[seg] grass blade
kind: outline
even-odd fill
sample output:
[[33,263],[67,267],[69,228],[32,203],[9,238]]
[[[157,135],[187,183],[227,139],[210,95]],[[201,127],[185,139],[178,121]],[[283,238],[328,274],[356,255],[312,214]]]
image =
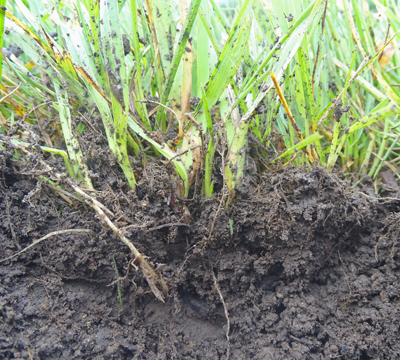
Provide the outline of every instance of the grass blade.
[[165,88],[162,97],[161,102],[165,104],[168,98],[169,100],[169,95],[180,63],[190,34],[199,8],[202,0],[192,0],[189,7],[188,12],[185,23],[180,33],[180,37],[178,43],[178,47],[175,52],[174,57],[172,61],[171,67],[167,77]]

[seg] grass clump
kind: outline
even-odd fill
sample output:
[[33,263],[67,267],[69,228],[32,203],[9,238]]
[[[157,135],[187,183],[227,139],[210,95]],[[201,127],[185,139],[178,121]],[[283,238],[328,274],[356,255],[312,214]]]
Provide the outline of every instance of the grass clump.
[[[58,143],[65,142],[71,166],[67,167],[70,176],[83,181],[86,188],[93,188],[78,138],[80,133],[92,130],[82,123],[76,124],[72,119],[81,109],[100,114],[109,148],[119,164],[130,187],[135,189],[136,179],[128,154],[163,157],[174,167],[181,180],[178,197],[186,197],[194,184],[201,182],[203,195],[212,197],[216,157],[222,159],[224,170],[223,174],[231,200],[246,175],[249,162],[254,162],[259,173],[279,164],[320,164],[330,169],[339,166],[345,171],[377,176],[383,165],[389,166],[397,174],[397,134],[399,106],[399,56],[396,40],[399,23],[395,2],[377,1],[371,9],[367,3],[348,2],[329,3],[323,0],[306,1],[302,5],[289,2],[249,0],[241,2],[227,12],[214,1],[194,0],[190,2],[122,1],[99,2],[87,0],[74,0],[66,3],[43,1],[38,4],[29,1],[12,3],[9,9],[2,7],[0,19],[3,41],[7,45],[17,45],[24,52],[18,57],[11,52],[3,65],[1,90],[4,97],[0,116],[3,136],[9,134],[16,119],[40,124],[43,117],[50,119],[50,125],[59,129]],[[51,148],[54,143],[42,126],[42,141]]]
[[[172,1],[138,0],[108,1],[83,0],[55,1],[17,1],[7,4],[0,0],[0,45],[3,43],[0,91],[2,95],[0,111],[0,148],[15,144],[17,156],[25,156],[19,147],[26,146],[32,151],[51,152],[62,156],[69,176],[79,181],[88,190],[94,189],[86,158],[87,148],[81,148],[80,136],[94,130],[83,118],[98,115],[102,123],[102,134],[107,140],[109,150],[124,173],[127,184],[134,190],[137,184],[132,156],[145,168],[151,157],[173,167],[179,179],[175,192],[176,198],[187,198],[190,191],[201,191],[205,197],[213,197],[215,178],[223,176],[222,198],[229,203],[253,174],[292,164],[298,166],[319,164],[330,170],[335,168],[352,175],[368,175],[375,179],[383,167],[388,167],[398,178],[399,152],[400,57],[397,42],[400,22],[398,1],[377,0],[373,2],[308,0],[302,2],[246,0],[233,3],[226,10],[213,0]],[[34,136],[29,129],[31,123],[39,126],[41,136]]]

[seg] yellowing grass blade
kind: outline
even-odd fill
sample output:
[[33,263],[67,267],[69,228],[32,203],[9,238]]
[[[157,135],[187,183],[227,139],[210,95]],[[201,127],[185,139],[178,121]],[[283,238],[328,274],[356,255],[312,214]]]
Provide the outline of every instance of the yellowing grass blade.
[[[19,116],[24,117],[26,108],[10,97],[6,97],[8,98],[6,100]],[[0,91],[4,96],[8,96],[9,94],[9,93],[5,87],[1,84],[0,85]]]
[[[293,115],[288,105],[284,96],[283,95],[278,82],[274,74],[271,72],[270,74],[282,104],[287,114],[295,132],[299,140],[299,141],[303,141],[303,136],[302,136],[300,128],[298,127]],[[308,158],[312,165],[313,161],[314,163],[314,158],[310,152],[306,147],[305,150]]]
[[[13,21],[22,29],[28,34],[42,46],[44,46],[44,45],[41,39],[34,34],[28,27],[12,14],[10,12],[6,11],[5,12],[6,16]],[[47,50],[49,50],[48,48]]]
[[109,99],[105,93],[95,82],[85,70],[80,66],[76,64],[75,63],[74,67],[81,75],[97,92],[110,104],[111,104],[111,100]]

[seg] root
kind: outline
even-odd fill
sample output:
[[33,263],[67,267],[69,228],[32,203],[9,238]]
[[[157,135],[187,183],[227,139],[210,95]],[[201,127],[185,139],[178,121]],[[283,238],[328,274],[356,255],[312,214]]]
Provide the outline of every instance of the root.
[[225,188],[226,183],[225,172],[225,160],[223,152],[221,152],[222,164],[223,185],[222,188],[222,196],[220,200],[218,208],[212,223],[208,238],[206,242],[203,247],[203,251],[204,250],[206,245],[208,244],[211,239],[212,234],[214,229],[215,224],[223,203],[226,197]]
[[[59,173],[42,159],[38,159],[37,162],[43,166],[43,170],[39,174],[50,173],[54,180],[59,181],[64,181],[77,193],[82,197],[84,202],[90,206],[95,210],[103,224],[107,224],[110,229],[119,237],[122,242],[128,246],[136,258],[145,278],[149,285],[153,293],[160,301],[165,302],[168,292],[168,288],[161,275],[156,273],[133,244],[124,236],[122,231],[116,227],[107,215],[114,217],[114,214],[98,201],[86,193],[81,189],[70,179],[65,179],[65,177]],[[35,155],[25,148],[16,144],[8,142],[7,145],[20,151],[26,154],[30,157],[34,157]],[[65,191],[64,190],[63,195],[72,195]],[[42,240],[45,239],[39,239],[39,240],[30,246],[30,247]]]
[[229,336],[230,328],[230,321],[228,312],[227,307],[222,294],[219,288],[215,274],[213,270],[211,268],[211,273],[214,281],[214,285],[219,295],[224,308],[225,316],[227,321],[227,325],[226,336],[228,342],[227,355],[227,359],[229,359],[230,351],[230,340]]
[[[148,263],[137,249],[124,235],[113,223],[106,215],[102,209],[98,206],[99,202],[83,192],[81,189],[74,185],[72,181],[68,179],[66,182],[80,195],[84,198],[86,203],[94,209],[97,213],[102,223],[107,224],[111,229],[120,239],[124,244],[128,246],[138,261],[141,269],[153,293],[160,301],[165,302],[166,297],[168,292],[168,288],[163,279],[160,275],[156,273]],[[102,205],[103,209],[105,207]]]
[[120,277],[116,280],[111,283],[112,284],[107,285],[107,287],[110,287],[120,283],[128,279],[128,277],[130,269],[131,264],[135,269],[137,272],[138,268],[132,263],[137,260],[134,258],[130,260],[128,264],[126,273],[124,277]]
[[10,208],[10,206],[8,196],[6,196],[6,210],[8,218],[9,227],[12,235],[12,237],[18,249],[21,249],[18,238],[14,230],[14,226],[11,219]]
[[13,255],[4,259],[1,259],[0,262],[1,263],[11,259],[17,256],[18,256],[31,248],[43,241],[53,236],[71,232],[83,232],[92,233],[92,231],[87,229],[69,229],[65,230],[57,231],[52,232],[41,238],[37,240],[27,247]]
[[[400,218],[398,214],[394,215],[392,215],[388,220],[384,228],[384,229],[388,228],[387,233],[384,235],[380,236],[374,248],[376,261],[379,261],[378,254],[378,248],[380,244],[384,241],[388,240],[391,236],[395,238],[395,239],[398,239],[399,230]],[[393,261],[394,252],[394,248],[397,242],[396,240],[393,243],[390,257]]]
[[185,223],[167,223],[169,224],[165,224],[154,227],[146,231],[149,232],[161,229],[162,228],[176,226],[182,226],[189,227],[189,225]]

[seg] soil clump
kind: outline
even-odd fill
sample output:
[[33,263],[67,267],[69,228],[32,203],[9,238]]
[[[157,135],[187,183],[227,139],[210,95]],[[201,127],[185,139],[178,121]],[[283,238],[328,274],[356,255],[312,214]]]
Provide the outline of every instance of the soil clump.
[[[193,201],[181,202],[173,197],[174,184],[168,171],[158,164],[149,164],[142,173],[137,194],[128,191],[119,171],[98,159],[93,167],[99,174],[97,199],[115,214],[114,222],[162,275],[169,288],[169,295],[165,304],[156,299],[134,262],[128,248],[108,229],[102,226],[94,211],[79,201],[69,204],[45,183],[37,181],[15,166],[10,154],[3,152],[0,157],[0,258],[7,258],[50,232],[73,229],[90,229],[92,233],[66,232],[45,240],[17,257],[0,263],[0,358],[11,359],[263,359],[400,359],[400,304],[398,234],[400,229],[397,202],[379,203],[371,192],[350,187],[347,182],[321,168],[291,168],[263,175],[256,186],[248,186],[228,210],[220,206],[220,198],[202,199],[198,195]],[[217,214],[212,234],[210,230]],[[119,274],[117,283],[115,263]]]

